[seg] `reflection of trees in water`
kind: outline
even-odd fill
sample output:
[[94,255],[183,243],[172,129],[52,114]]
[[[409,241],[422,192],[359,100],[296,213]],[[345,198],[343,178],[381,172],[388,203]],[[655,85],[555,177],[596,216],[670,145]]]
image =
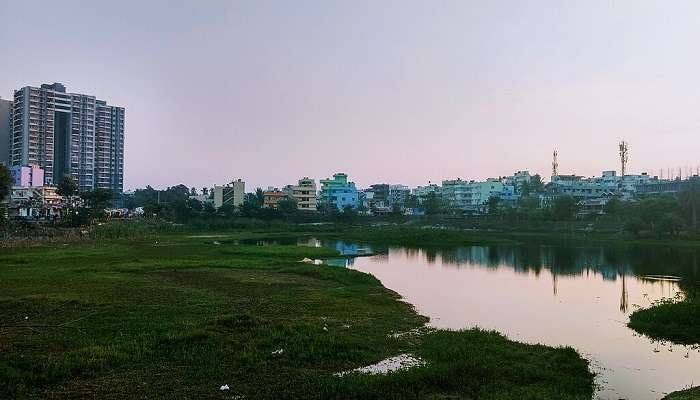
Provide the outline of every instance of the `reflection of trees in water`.
[[[469,246],[446,249],[428,248],[391,248],[392,252],[399,252],[411,259],[421,259],[433,264],[440,261],[442,265],[456,268],[476,266],[490,268],[512,268],[515,272],[538,275],[544,270],[549,270],[553,275],[580,276],[592,273],[599,274],[606,280],[616,280],[627,276],[662,275],[674,275],[682,277],[681,286],[685,289],[697,289],[699,276],[697,249],[674,248],[655,246],[630,246],[590,247],[558,245],[553,246],[536,243],[527,243],[519,246]],[[624,295],[627,290],[626,281],[622,280]],[[626,301],[621,300],[621,306],[627,307]]]
[[626,275],[627,274],[623,273],[621,274],[622,286],[620,302],[620,310],[622,313],[626,313],[628,311],[629,305],[628,293],[626,285]]
[[[620,310],[625,313],[628,309],[627,276],[642,277],[646,275],[674,275],[682,278],[678,285],[689,295],[697,295],[700,291],[700,272],[697,249],[662,246],[602,246],[548,245],[538,242],[529,242],[515,246],[469,246],[449,248],[419,248],[393,247],[378,245],[360,245],[356,243],[339,241],[323,241],[323,246],[334,248],[344,255],[356,255],[362,250],[369,250],[374,254],[373,262],[388,263],[391,254],[399,253],[410,259],[424,261],[430,264],[440,264],[449,267],[511,268],[518,273],[539,275],[544,270],[550,271],[553,276],[552,289],[555,295],[557,291],[557,277],[561,275],[568,276],[587,276],[592,273],[601,275],[603,279],[612,281],[621,280]],[[334,264],[349,266],[353,264],[352,259],[345,261],[336,259]]]

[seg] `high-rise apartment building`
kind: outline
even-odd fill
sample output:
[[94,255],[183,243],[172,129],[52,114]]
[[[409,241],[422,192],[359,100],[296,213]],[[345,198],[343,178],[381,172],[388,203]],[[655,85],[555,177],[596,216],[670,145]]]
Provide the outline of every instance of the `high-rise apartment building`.
[[10,165],[10,152],[9,147],[10,141],[11,123],[12,101],[6,100],[0,98],[0,165]]
[[28,86],[15,91],[12,118],[12,125],[10,145],[10,164],[15,165],[37,165],[45,170],[44,184],[49,185],[57,185],[64,175],[70,175],[75,179],[82,191],[97,188],[111,189],[122,193],[123,187],[124,142],[124,108],[112,106],[94,96],[66,92],[66,88],[60,82],[33,87]]

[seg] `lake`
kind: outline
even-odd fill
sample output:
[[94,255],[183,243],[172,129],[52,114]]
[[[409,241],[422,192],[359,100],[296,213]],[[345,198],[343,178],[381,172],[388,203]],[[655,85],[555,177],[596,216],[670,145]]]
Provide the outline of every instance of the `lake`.
[[615,247],[555,245],[534,242],[515,246],[472,246],[443,249],[422,249],[303,239],[296,244],[334,248],[346,255],[373,255],[347,259],[341,258],[326,260],[328,265],[350,268],[369,273],[414,305],[420,314],[430,317],[430,325],[440,328],[457,329],[477,327],[496,330],[517,341],[572,346],[591,362],[591,369],[598,374],[596,399],[659,399],[669,392],[700,383],[700,349],[651,340],[627,328],[628,316],[636,308],[649,306],[653,301],[683,294],[682,288],[700,280],[697,250],[665,247]]

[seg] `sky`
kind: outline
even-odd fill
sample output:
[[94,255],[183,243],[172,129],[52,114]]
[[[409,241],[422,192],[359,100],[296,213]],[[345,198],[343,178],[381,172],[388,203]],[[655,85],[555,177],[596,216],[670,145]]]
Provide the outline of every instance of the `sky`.
[[599,175],[602,170],[619,169],[617,144],[624,139],[630,144],[629,172],[659,175],[659,170],[700,165],[700,1],[515,1],[304,0],[286,1],[0,1],[0,96],[9,99],[17,88],[61,81],[70,92],[91,94],[126,109],[125,189],[169,186],[181,183],[199,188],[243,178],[247,188],[289,185],[304,176],[320,179],[342,171],[361,187],[380,182],[420,185],[452,178],[475,179],[508,175],[520,169],[550,177],[552,150],[558,149],[560,173]]

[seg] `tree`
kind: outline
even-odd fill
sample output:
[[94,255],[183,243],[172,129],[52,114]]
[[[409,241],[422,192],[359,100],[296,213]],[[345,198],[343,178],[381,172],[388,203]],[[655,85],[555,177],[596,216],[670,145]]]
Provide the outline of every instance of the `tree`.
[[149,199],[144,202],[142,206],[144,210],[144,214],[147,216],[153,216],[158,215],[162,212],[162,208],[160,204],[158,203],[156,199]]
[[625,223],[623,229],[631,234],[636,237],[645,229],[647,225],[641,218],[637,217],[633,217]]
[[[219,214],[225,217],[233,217],[236,213],[236,207],[233,205],[229,203],[224,203],[215,211]],[[246,214],[245,210],[242,205],[242,211],[245,216],[251,216],[248,214]],[[244,204],[245,206],[245,201]]]
[[397,219],[403,217],[404,214],[403,213],[402,207],[398,204],[393,204],[392,207],[390,214],[391,217]]
[[343,210],[339,217],[343,222],[350,224],[352,224],[356,218],[357,214],[354,208],[350,205],[346,205],[343,209]]
[[4,200],[5,197],[9,195],[12,184],[12,177],[9,169],[5,165],[0,165],[0,201]]
[[190,190],[190,195],[193,196],[197,196],[197,191],[195,187],[191,187]]
[[572,219],[577,211],[578,207],[576,200],[570,196],[561,196],[556,199],[553,204],[552,211],[553,217],[557,220],[568,220]]
[[536,174],[531,177],[529,181],[522,184],[520,191],[523,196],[528,196],[532,194],[542,192],[544,189],[544,182],[539,174]]
[[683,219],[676,214],[672,213],[664,213],[659,220],[657,229],[660,234],[672,236],[678,236],[683,227]]
[[264,192],[261,188],[257,188],[255,194],[256,200],[257,198],[257,203],[258,207],[262,207],[262,206],[264,203]]
[[292,198],[288,197],[280,200],[277,204],[277,208],[280,213],[281,214],[286,217],[292,216],[296,214],[298,209],[296,200]]
[[425,210],[426,215],[435,215],[439,214],[443,212],[443,203],[441,198],[434,192],[430,192],[426,197],[425,201],[423,203]]
[[258,216],[262,205],[262,203],[259,199],[257,193],[246,193],[244,197],[243,202],[240,207],[240,212],[246,217],[252,218]]
[[418,208],[420,205],[417,195],[409,194],[406,198],[406,199],[404,203],[405,208]]
[[79,189],[78,185],[73,178],[69,175],[64,175],[59,183],[57,187],[56,193],[64,197],[71,197],[77,194]]
[[12,178],[9,169],[3,165],[0,164],[0,226],[4,225],[4,219],[5,221],[4,212],[4,202],[5,198],[9,195],[12,183]]
[[605,205],[603,209],[604,213],[607,214],[612,215],[616,215],[620,213],[622,208],[622,203],[619,199],[615,198],[611,198]]
[[678,215],[681,211],[677,200],[669,196],[659,196],[657,197],[653,197],[645,198],[637,202],[629,211],[630,214],[641,219],[646,225],[651,232],[660,233],[658,225],[667,213],[675,214]]
[[131,195],[124,195],[124,208],[129,209],[127,210],[133,211],[137,206],[136,202],[133,196]]
[[203,207],[203,212],[208,215],[212,215],[216,213],[216,210],[214,206],[211,202],[207,201],[205,201]]
[[487,205],[488,209],[488,213],[491,215],[496,215],[499,213],[500,207],[500,198],[497,196],[490,196],[488,200]]
[[530,211],[539,208],[540,204],[540,200],[537,196],[530,195],[526,196],[523,196],[518,199],[518,207],[523,210]]
[[104,216],[105,209],[108,207],[113,198],[113,194],[112,190],[99,188],[91,191],[83,192],[81,195],[85,205],[81,211],[87,210],[87,215],[91,218],[100,218]]
[[698,211],[700,208],[700,178],[695,178],[688,181],[688,182],[678,194],[678,199],[681,206],[685,212],[689,215],[691,226],[694,232],[698,230]]
[[201,212],[203,209],[203,203],[196,199],[188,199],[187,204],[188,207],[192,210],[196,212]]

